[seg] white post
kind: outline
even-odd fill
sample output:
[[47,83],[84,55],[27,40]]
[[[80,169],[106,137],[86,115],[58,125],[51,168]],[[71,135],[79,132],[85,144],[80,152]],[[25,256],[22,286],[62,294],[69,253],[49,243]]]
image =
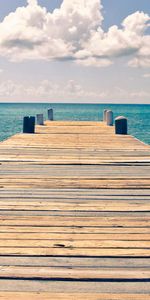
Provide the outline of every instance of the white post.
[[44,118],[43,114],[37,114],[37,124],[40,125],[44,125]]
[[107,110],[106,115],[106,122],[108,126],[113,126],[113,112],[111,110]]
[[106,122],[106,115],[107,111],[106,108],[103,112],[103,121]]
[[116,118],[115,121],[115,132],[116,134],[120,134],[127,135],[128,133],[128,125],[127,118],[123,117],[124,116],[120,116]]

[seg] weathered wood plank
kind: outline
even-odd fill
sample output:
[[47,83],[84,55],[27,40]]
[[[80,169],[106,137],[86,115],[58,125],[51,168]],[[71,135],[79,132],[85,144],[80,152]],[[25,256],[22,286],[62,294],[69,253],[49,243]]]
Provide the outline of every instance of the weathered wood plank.
[[121,212],[119,211],[126,212],[133,212],[138,211],[136,212],[150,211],[150,201],[146,200],[141,201],[141,202],[136,200],[134,201],[128,200],[130,201],[119,201],[111,200],[113,201],[107,200],[105,201],[101,200],[101,201],[94,203],[89,201],[84,203],[76,202],[78,203],[72,202],[74,203],[66,202],[56,202],[40,201],[35,201],[37,202],[31,201],[32,202],[28,201],[27,202],[23,201],[7,201],[7,203],[3,201],[0,201],[0,210],[8,210],[15,211],[19,210],[24,211],[73,211],[78,212],[76,211],[82,212],[80,211],[89,212],[112,211],[117,212],[115,211]]
[[138,179],[140,178],[134,179],[130,178],[122,179],[124,178],[108,179],[104,178],[98,179],[86,179],[81,178],[77,179],[71,178],[72,179],[57,178],[20,178],[20,176],[17,178],[10,178],[6,179],[4,178],[0,178],[0,188],[19,188],[17,187],[24,188],[53,188],[54,186],[57,188],[65,188],[67,187],[71,189],[77,188],[81,188],[102,189],[107,189],[105,188],[114,189],[122,189],[120,188],[136,189],[140,186],[142,190],[143,189],[150,189],[150,180],[149,178],[145,179]]
[[36,239],[32,240],[28,239],[10,239],[8,240],[4,239],[0,239],[0,248],[3,247],[16,247],[21,248],[19,247],[32,248],[49,248],[58,249],[62,248],[67,249],[81,249],[81,247],[84,251],[84,248],[88,250],[88,252],[92,249],[104,249],[110,248],[113,249],[149,249],[149,254],[150,252],[150,240],[143,241],[136,240],[132,241],[122,240],[98,240],[100,239],[95,240],[94,238],[91,240],[79,240],[75,239],[71,240],[64,240],[62,239],[61,241],[57,239],[51,240],[53,239]]
[[100,217],[102,218],[94,217],[73,217],[57,216],[59,217],[53,216],[55,217],[51,216],[50,217],[46,216],[0,216],[0,219],[1,225],[5,225],[28,226],[60,226],[88,226],[96,227],[94,226],[101,227],[115,227],[119,226],[130,227],[149,227],[150,225],[150,218],[146,216],[145,218],[144,216],[134,217],[122,216],[121,218],[109,217]]
[[124,150],[126,149],[149,150],[149,146],[144,144],[130,136],[120,136],[118,139],[118,136],[111,134],[110,137],[108,135],[95,134],[93,133],[88,135],[86,134],[64,134],[65,133],[59,134],[39,134],[33,135],[23,134],[25,135],[18,134],[3,142],[2,145],[9,147],[16,147],[17,145],[22,146],[30,146],[34,147],[35,146],[40,148],[44,147],[55,148],[72,148],[81,149],[79,148],[88,149],[118,149],[124,146]]
[[47,300],[51,299],[56,300],[85,300],[83,299],[90,300],[100,300],[98,299],[107,300],[129,300],[133,299],[137,300],[141,300],[145,299],[146,300],[150,299],[150,295],[146,294],[140,294],[142,295],[134,294],[111,294],[111,296],[108,294],[103,294],[99,293],[95,294],[95,293],[90,294],[84,293],[75,293],[71,294],[65,293],[39,293],[15,293],[9,292],[11,293],[6,292],[4,293],[0,293],[0,299],[5,300],[24,300],[28,299],[37,300]]
[[73,234],[95,234],[122,234],[120,235],[129,234],[150,234],[150,227],[123,227],[119,226],[105,227],[96,226],[92,227],[88,226],[55,226],[57,225],[51,226],[40,226],[42,227],[30,225],[32,226],[24,225],[21,226],[18,222],[16,226],[10,226],[6,225],[4,226],[0,225],[0,232],[3,233],[31,233],[53,233],[62,234],[66,233]]
[[102,197],[106,196],[111,197],[119,197],[119,200],[121,200],[120,196],[121,197],[128,197],[125,199],[130,199],[130,197],[136,196],[145,197],[143,196],[150,197],[150,189],[143,189],[137,188],[136,190],[132,189],[118,189],[114,190],[106,189],[77,189],[79,188],[73,189],[68,189],[70,188],[62,189],[55,188],[49,189],[44,189],[40,188],[36,189],[32,187],[30,188],[32,189],[23,189],[18,187],[17,189],[3,189],[1,190],[0,197],[4,195],[11,195],[11,197],[15,196],[19,197],[22,196],[26,197],[28,195],[32,196],[33,198],[39,196],[39,197],[50,196],[54,197],[55,196],[64,197],[64,195],[67,199],[68,195],[72,198],[72,197],[76,199],[76,200],[81,197],[95,196]]
[[62,243],[61,245],[60,243],[60,247],[48,248],[49,247],[41,248],[39,247],[35,248],[31,248],[33,247],[28,248],[28,242],[26,246],[27,247],[23,246],[21,248],[17,247],[0,247],[0,255],[2,256],[11,255],[27,256],[25,255],[32,256],[56,256],[54,257],[61,256],[71,256],[92,257],[123,257],[150,257],[150,249],[148,248],[96,248],[74,248],[72,247],[68,248],[64,248]]
[[126,268],[124,269],[133,268],[150,268],[150,258],[116,258],[94,257],[84,257],[84,259],[79,257],[47,257],[25,256],[0,256],[0,265],[3,266],[30,266],[35,267],[33,266],[46,267],[66,267],[73,268],[73,267],[80,268],[93,268],[98,268],[96,269],[108,267],[109,268]]
[[[0,241],[3,240],[15,240],[18,245],[17,241],[20,240],[32,240],[34,244],[34,240],[56,240],[58,243],[59,239],[60,241],[65,240],[72,240],[77,241],[75,240],[87,241],[96,241],[113,240],[114,242],[119,240],[122,241],[141,241],[142,246],[144,246],[144,242],[143,244],[142,241],[150,241],[150,233],[148,234],[140,233],[142,234],[127,234],[125,233],[121,234],[117,234],[113,232],[112,234],[106,234],[108,233],[102,234],[98,234],[90,233],[92,234],[87,233],[83,234],[73,233],[71,234],[63,232],[57,233],[40,233],[42,232],[35,233],[27,232],[29,233],[24,233],[22,228],[21,234],[16,232],[17,233],[8,233],[4,232],[4,233],[0,232]],[[16,230],[17,232],[17,227]],[[93,242],[91,243],[94,244]]]
[[118,282],[112,281],[114,282],[108,281],[109,282],[97,281],[84,282],[78,281],[68,281],[70,280],[65,281],[33,280],[8,280],[0,279],[0,291],[10,291],[19,292],[17,291],[24,292],[38,292],[36,291],[42,292],[59,293],[60,295],[64,293],[64,291],[70,293],[77,293],[78,290],[81,293],[86,293],[88,296],[88,293],[93,293],[91,294],[97,293],[101,295],[102,293],[105,294],[107,293],[110,300],[110,294],[123,294],[128,295],[133,294],[145,296],[150,294],[150,287],[149,282],[145,281],[131,282],[132,281],[124,282],[125,281]]
[[146,279],[150,279],[150,269],[144,268],[135,268],[137,269],[129,268],[102,268],[98,269],[92,268],[91,269],[87,268],[86,269],[78,268],[74,267],[73,269],[65,267],[64,268],[46,267],[35,267],[37,266],[32,267],[26,266],[27,267],[19,266],[0,266],[0,278],[27,279],[56,279],[63,279],[61,280],[70,279],[82,280],[84,279],[89,280],[100,279],[104,279],[111,280],[109,279],[124,280],[135,280],[140,278],[142,280]]
[[[150,217],[150,147],[130,136],[115,136],[113,127],[106,127],[105,123],[93,122],[54,122],[45,122],[45,126],[37,126],[35,135],[19,134],[0,144],[0,262],[0,291],[33,291],[54,292],[55,295],[49,294],[52,299],[77,299],[77,291],[87,294],[79,295],[79,299],[89,299],[116,299],[128,299],[127,295],[141,300],[145,292],[149,298],[150,262]],[[30,294],[11,294],[11,299],[23,298]],[[47,299],[47,294],[32,294],[32,298],[37,297]],[[69,294],[63,295],[64,290]],[[71,278],[76,282],[70,282]],[[73,296],[68,293],[73,292]]]

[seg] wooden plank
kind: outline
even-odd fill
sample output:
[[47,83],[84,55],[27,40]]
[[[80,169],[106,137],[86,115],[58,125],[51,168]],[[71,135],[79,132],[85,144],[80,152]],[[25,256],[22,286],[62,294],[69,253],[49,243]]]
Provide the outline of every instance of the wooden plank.
[[[92,234],[86,233],[82,234],[74,233],[70,233],[70,234],[65,232],[55,233],[48,233],[42,232],[44,233],[38,232],[34,233],[28,232],[29,233],[21,232],[25,229],[22,229],[22,231],[14,233],[0,232],[0,241],[3,240],[33,240],[31,241],[38,240],[56,240],[58,243],[59,239],[60,241],[65,240],[72,240],[77,241],[75,240],[88,241],[102,241],[107,240],[119,241],[117,240],[124,241],[140,241],[143,246],[145,244],[141,241],[150,241],[150,233],[148,234],[140,233],[142,234],[129,234],[125,233],[121,234],[117,234],[113,232],[112,234],[107,233],[101,234],[102,233],[98,234],[90,233]],[[17,227],[16,230],[17,232]]]
[[30,266],[35,267],[33,266],[40,267],[63,267],[74,268],[72,267],[81,268],[94,268],[126,268],[124,269],[133,268],[145,268],[149,269],[150,267],[150,258],[116,258],[94,257],[84,257],[84,259],[79,257],[47,257],[25,256],[22,257],[18,256],[0,256],[0,265],[3,266]]
[[80,249],[80,248],[84,249],[84,248],[89,250],[92,249],[105,249],[109,248],[114,249],[118,248],[121,249],[149,249],[149,254],[150,252],[150,240],[143,241],[136,240],[132,241],[122,240],[96,240],[93,238],[91,244],[91,240],[79,240],[75,239],[71,240],[63,240],[62,238],[61,243],[59,239],[51,240],[53,239],[48,240],[42,239],[36,239],[32,240],[28,239],[10,239],[8,240],[4,239],[0,239],[0,247],[16,247],[41,248],[52,248],[57,249],[62,248],[71,249],[69,248]]
[[111,294],[111,299],[110,296],[107,294],[99,294],[75,293],[71,294],[65,293],[27,293],[15,293],[9,292],[11,293],[6,292],[4,293],[0,293],[0,299],[5,300],[24,300],[28,299],[37,300],[47,300],[51,299],[56,300],[84,300],[82,299],[91,300],[101,300],[99,299],[106,300],[132,300],[130,299],[140,300],[144,299],[146,300],[150,299],[150,295],[146,294],[139,294],[141,295],[135,294]]
[[100,217],[102,218],[94,217],[71,217],[67,216],[67,218],[62,216],[55,217],[51,216],[49,217],[47,216],[0,216],[0,221],[1,225],[5,225],[9,226],[13,225],[18,226],[55,226],[86,226],[91,227],[89,226],[96,227],[115,227],[119,226],[128,227],[149,227],[150,225],[150,218],[147,216],[140,217],[142,216],[137,217],[131,216],[133,217],[126,217],[122,216],[121,218],[113,217]]
[[64,205],[76,205],[80,204],[85,206],[89,204],[93,203],[93,206],[96,206],[113,202],[114,204],[120,203],[118,204],[123,205],[125,203],[128,205],[134,205],[138,204],[141,205],[145,205],[145,204],[149,205],[150,200],[150,196],[145,194],[141,195],[132,195],[128,196],[124,195],[103,195],[97,194],[89,195],[85,193],[77,194],[79,192],[74,192],[74,194],[68,193],[65,194],[62,190],[62,194],[57,193],[59,194],[50,193],[50,189],[48,194],[47,193],[43,191],[43,194],[36,192],[32,197],[32,193],[27,193],[29,192],[24,191],[24,195],[18,192],[18,194],[14,193],[6,193],[2,191],[1,190],[0,198],[0,202],[3,204],[4,201],[5,205],[13,203],[20,205],[24,203],[32,204],[37,203],[53,205],[54,202],[57,205],[64,203]]
[[74,148],[81,149],[79,148],[94,149],[118,149],[123,147],[126,149],[149,150],[149,146],[144,144],[130,136],[120,136],[119,138],[115,135],[110,135],[110,137],[107,135],[96,134],[92,133],[91,135],[77,134],[65,134],[40,134],[32,135],[25,134],[21,135],[21,134],[16,135],[2,143],[5,147],[7,146],[12,148],[18,145],[23,146],[28,146],[32,145],[32,147],[37,146],[37,144],[39,148],[45,147],[54,148]]
[[108,189],[67,189],[39,189],[34,188],[28,189],[22,189],[18,187],[17,189],[6,189],[8,188],[1,189],[0,198],[0,199],[5,200],[7,197],[8,201],[12,201],[13,199],[22,200],[26,199],[27,202],[28,198],[30,200],[35,199],[33,200],[38,200],[43,199],[44,201],[49,200],[54,200],[52,201],[61,200],[66,200],[64,201],[72,200],[76,201],[87,200],[93,200],[91,201],[98,200],[120,200],[118,201],[125,200],[150,200],[150,189],[116,189],[112,190]]
[[108,201],[100,201],[96,203],[90,202],[85,201],[85,203],[81,203],[79,202],[75,204],[75,202],[72,203],[68,202],[54,202],[36,201],[26,201],[28,202],[22,201],[15,201],[9,202],[11,201],[4,202],[5,201],[0,201],[0,210],[8,210],[15,211],[19,210],[24,211],[73,211],[78,212],[76,211],[93,212],[112,211],[117,212],[115,211],[121,212],[119,211],[126,212],[131,212],[136,211],[140,212],[146,211],[150,212],[150,201],[144,201],[146,200],[140,201],[142,202],[136,200],[134,201],[128,200],[130,201],[116,201],[111,200],[113,201],[106,200]]
[[[80,165],[80,164],[73,166],[75,165],[70,165],[66,167],[60,164],[61,165],[55,165],[51,166],[47,165],[49,164],[40,166],[38,165],[39,164],[31,166],[33,165],[26,163],[24,163],[24,171],[41,171],[41,173],[44,171],[51,171],[51,169],[54,171],[63,170],[63,172],[66,168],[66,172],[76,170],[80,173],[88,171],[91,172],[93,171],[93,173],[99,172],[101,175],[101,172],[106,172],[106,174],[115,171],[113,172],[118,173],[120,171],[123,173],[129,172],[140,171],[141,169],[141,174],[148,170],[150,170],[150,164],[146,164],[146,166],[141,164],[140,166],[135,164],[131,165],[121,164],[114,164],[116,163],[112,164],[114,165],[104,164],[100,166],[98,165]],[[14,171],[23,171],[21,166],[16,163],[11,163],[9,164],[1,164],[0,166],[0,170],[6,171],[7,170],[12,173]]]
[[42,149],[37,146],[38,147],[32,147],[32,145],[28,146],[12,147],[6,147],[4,143],[0,143],[0,154],[3,155],[9,155],[13,154],[17,157],[23,154],[25,155],[25,154],[35,156],[45,155],[48,156],[54,155],[56,157],[61,155],[62,156],[70,156],[75,157],[79,155],[83,157],[83,158],[86,157],[90,156],[95,157],[111,157],[113,160],[113,157],[121,157],[124,159],[128,157],[132,158],[137,157],[141,158],[143,161],[145,157],[149,160],[150,156],[150,151],[148,148],[140,149],[141,150],[131,149],[127,150],[120,147],[120,149],[116,149],[114,150],[110,148],[108,149],[103,149],[99,148],[95,149],[84,149],[68,148],[52,148],[48,147],[42,148]]
[[145,299],[146,300],[150,299],[150,295],[148,294],[139,294],[141,295],[135,294],[110,294],[112,295],[107,294],[97,293],[98,294],[92,293],[93,294],[81,293],[72,293],[74,294],[62,293],[57,294],[55,293],[26,293],[21,292],[19,293],[6,292],[4,293],[0,293],[0,299],[5,300],[24,300],[28,299],[37,300],[47,300],[51,299],[56,300],[85,300],[83,299],[90,300],[100,300],[98,299],[107,300],[130,300],[134,299],[137,300],[141,300]]
[[104,293],[105,294],[126,294],[124,295],[132,294],[141,295],[146,294],[150,295],[150,286],[148,281],[141,281],[135,282],[127,281],[129,282],[120,281],[122,282],[108,281],[95,281],[87,282],[75,281],[71,281],[67,280],[67,281],[34,280],[8,280],[0,279],[0,291],[10,291],[19,292],[17,291],[24,292],[41,292],[60,293],[60,295],[64,293],[64,291],[70,293],[77,293],[78,290],[81,293],[92,294],[96,293],[100,294]]
[[52,217],[52,216],[57,218],[58,217],[63,215],[65,218],[72,217],[76,218],[77,217],[86,217],[86,218],[90,217],[94,217],[101,218],[103,217],[107,218],[109,213],[109,217],[116,217],[120,218],[124,217],[128,215],[130,217],[139,217],[139,215],[142,217],[146,216],[149,217],[149,212],[117,212],[113,211],[107,212],[109,211],[103,212],[99,212],[81,211],[41,211],[43,210],[25,211],[17,210],[15,211],[9,210],[3,211],[1,211],[1,216],[19,216],[17,217],[31,216],[29,217],[36,216],[45,217],[47,216]]
[[107,189],[105,188],[114,189],[122,189],[120,188],[137,189],[140,185],[141,189],[150,189],[150,179],[135,179],[130,178],[122,179],[123,178],[117,179],[84,179],[80,178],[78,179],[70,178],[72,179],[56,178],[25,178],[21,179],[23,178],[17,177],[19,178],[7,178],[9,179],[0,178],[0,188],[19,188],[17,187],[24,188],[53,188],[55,185],[55,188],[65,188],[67,187],[71,189],[78,188],[82,188],[87,189],[85,188],[98,189]]
[[53,126],[36,126],[36,133],[42,133],[42,134],[46,133],[50,133],[57,134],[64,133],[68,134],[72,133],[77,134],[77,133],[82,134],[88,134],[93,132],[99,134],[104,134],[104,133],[109,135],[112,131],[112,134],[114,134],[114,128],[112,127],[109,128],[109,130],[106,128],[102,126],[99,125],[101,124],[91,126],[91,125],[84,126],[78,125],[70,126],[56,126],[54,123]]
[[38,200],[41,196],[45,197],[43,199],[62,199],[70,200],[74,199],[77,201],[81,199],[86,200],[104,200],[108,199],[111,200],[111,198],[117,200],[131,200],[129,199],[143,200],[150,199],[150,189],[144,188],[146,189],[140,189],[142,190],[127,188],[110,190],[109,188],[102,189],[104,188],[94,189],[87,188],[82,189],[78,188],[56,188],[56,190],[55,191],[52,187],[51,189],[39,187],[39,189],[36,188],[31,186],[31,189],[22,188],[18,185],[18,189],[12,188],[7,188],[1,189],[0,198],[9,198],[11,197],[10,201],[14,198],[33,198],[30,196],[32,196]]
[[60,243],[60,247],[49,248],[47,247],[43,248],[43,247],[32,248],[31,246],[29,249],[28,245],[24,246],[20,247],[22,248],[16,247],[0,247],[0,256],[4,255],[4,256],[8,255],[31,256],[56,256],[54,257],[61,256],[71,256],[92,257],[143,257],[150,257],[150,249],[144,248],[113,248],[74,248],[72,247],[68,248],[64,248],[62,243],[61,245]]
[[82,234],[82,235],[86,234],[86,235],[91,233],[92,234],[120,234],[123,236],[125,234],[146,234],[150,235],[150,227],[119,227],[113,226],[115,227],[102,227],[96,226],[92,227],[88,226],[68,226],[70,227],[64,226],[40,226],[42,227],[36,226],[32,226],[22,225],[18,225],[19,221],[16,226],[10,226],[6,225],[4,226],[0,225],[0,232],[3,233],[30,233],[28,234],[35,233],[39,233],[37,234],[44,233],[49,233],[66,234],[64,233],[71,234]]
[[146,268],[135,268],[137,269],[129,268],[126,269],[122,268],[102,268],[98,269],[92,268],[91,269],[87,268],[86,269],[78,268],[74,267],[73,269],[65,267],[64,268],[44,267],[35,267],[37,266],[32,267],[26,266],[27,267],[20,266],[22,267],[12,266],[0,266],[0,278],[25,279],[52,279],[63,279],[61,280],[69,279],[82,280],[84,279],[89,280],[100,279],[104,279],[111,280],[109,279],[124,280],[135,280],[139,278],[139,276],[141,280],[148,279],[146,280],[150,279],[150,271]]
[[43,123],[47,126],[53,127],[54,126],[61,126],[59,127],[66,126],[98,126],[102,127],[101,126],[105,128],[106,127],[104,123],[100,121],[76,121],[78,120],[74,121],[72,120],[66,121],[68,120],[63,120],[55,121],[55,120],[52,122],[48,120],[47,120]]

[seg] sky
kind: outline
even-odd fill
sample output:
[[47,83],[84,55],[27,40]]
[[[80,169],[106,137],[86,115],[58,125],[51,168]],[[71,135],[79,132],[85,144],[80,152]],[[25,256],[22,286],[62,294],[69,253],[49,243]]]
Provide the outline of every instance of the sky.
[[131,103],[150,104],[150,4],[149,0],[91,0],[27,0],[0,1],[0,102],[38,102],[111,103]]

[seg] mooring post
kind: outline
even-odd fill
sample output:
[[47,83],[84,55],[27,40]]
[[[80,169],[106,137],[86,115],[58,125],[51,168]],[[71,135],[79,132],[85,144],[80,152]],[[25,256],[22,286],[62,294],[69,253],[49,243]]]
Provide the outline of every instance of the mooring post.
[[23,133],[35,133],[35,117],[31,116],[32,117],[27,116],[25,118],[24,116],[23,125]]
[[40,125],[44,125],[44,115],[42,114],[37,114],[36,118],[37,116],[37,124]]
[[23,120],[23,133],[27,133],[28,132],[29,122],[29,117],[27,116],[25,116]]
[[48,120],[49,120],[53,121],[53,109],[48,109]]
[[116,134],[120,134],[127,135],[128,133],[128,125],[127,118],[123,117],[124,116],[120,116],[116,118],[115,121],[115,132]]
[[113,112],[111,110],[107,110],[106,115],[106,122],[108,126],[113,126]]
[[106,115],[107,111],[106,108],[103,112],[103,121],[106,122]]

